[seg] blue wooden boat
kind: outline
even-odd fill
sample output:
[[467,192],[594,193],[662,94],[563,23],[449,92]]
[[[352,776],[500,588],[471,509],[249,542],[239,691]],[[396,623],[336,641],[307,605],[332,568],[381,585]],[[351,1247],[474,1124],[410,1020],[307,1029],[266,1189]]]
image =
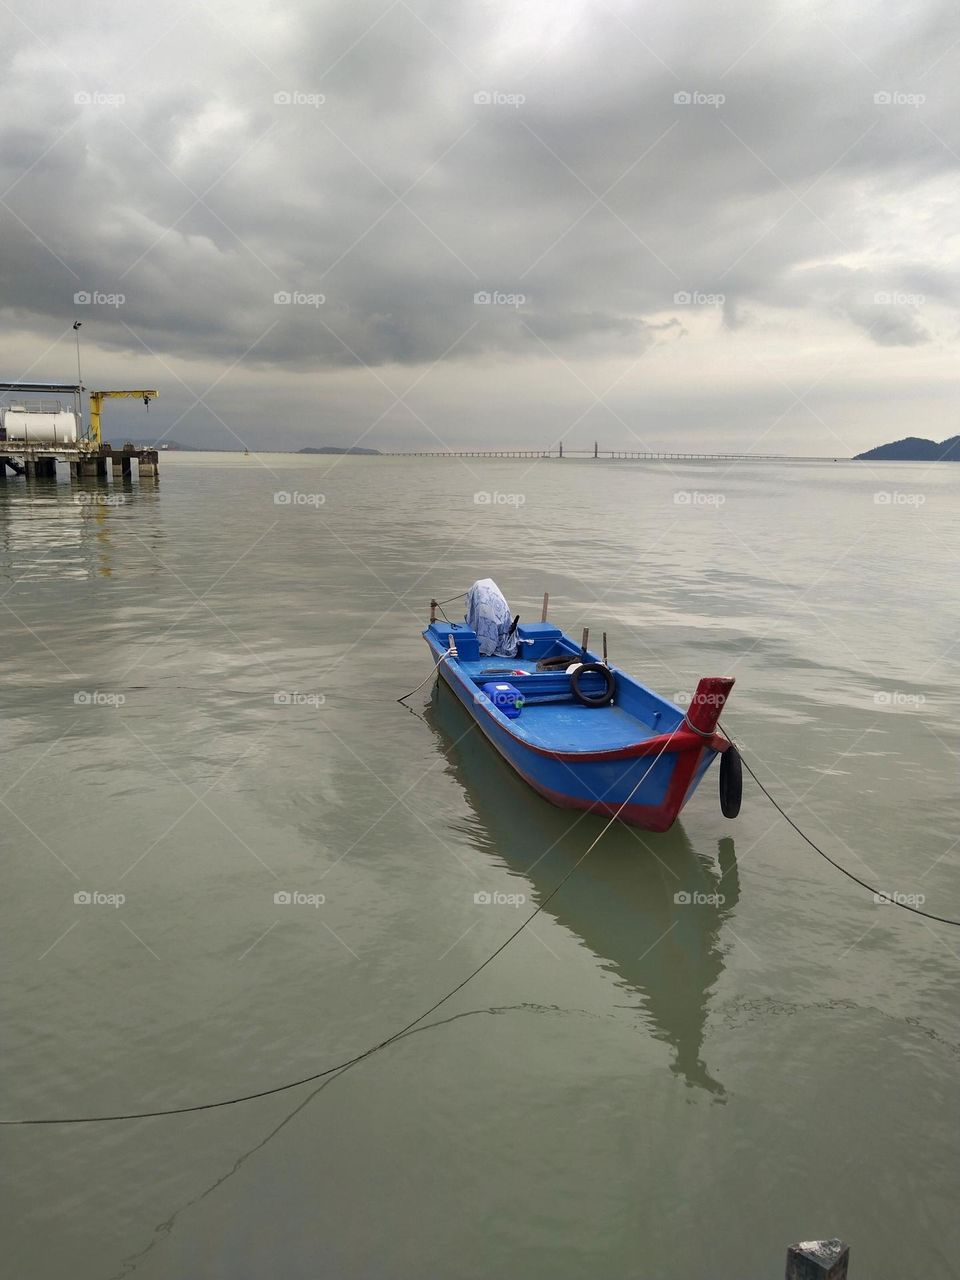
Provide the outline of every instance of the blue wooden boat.
[[481,656],[477,631],[465,623],[435,620],[435,609],[423,635],[438,666],[439,676],[460,700],[490,743],[531,787],[559,807],[593,811],[651,831],[664,832],[672,825],[716,757],[721,756],[721,807],[726,817],[737,816],[740,800],[740,769],[735,747],[715,729],[734,679],[730,677],[703,677],[688,707],[683,708],[660,696],[546,622],[513,625],[518,646],[517,656]]

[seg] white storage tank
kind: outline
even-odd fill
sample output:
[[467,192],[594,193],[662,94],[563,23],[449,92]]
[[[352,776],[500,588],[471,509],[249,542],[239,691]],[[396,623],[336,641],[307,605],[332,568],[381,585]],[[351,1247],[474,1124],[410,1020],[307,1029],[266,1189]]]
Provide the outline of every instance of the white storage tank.
[[77,442],[77,420],[75,412],[58,407],[51,410],[35,410],[22,405],[11,405],[0,408],[0,441],[42,444],[72,444]]

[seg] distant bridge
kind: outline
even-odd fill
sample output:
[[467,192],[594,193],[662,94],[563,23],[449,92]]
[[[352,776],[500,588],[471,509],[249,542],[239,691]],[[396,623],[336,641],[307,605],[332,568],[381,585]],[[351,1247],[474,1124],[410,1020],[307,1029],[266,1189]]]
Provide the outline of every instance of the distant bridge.
[[653,461],[707,461],[730,462],[750,461],[807,462],[828,462],[847,461],[847,458],[747,453],[704,453],[660,452],[600,449],[596,445],[590,450],[566,449],[562,444],[555,448],[532,450],[517,449],[404,451],[391,453],[386,456],[506,459],[549,459],[580,458]]

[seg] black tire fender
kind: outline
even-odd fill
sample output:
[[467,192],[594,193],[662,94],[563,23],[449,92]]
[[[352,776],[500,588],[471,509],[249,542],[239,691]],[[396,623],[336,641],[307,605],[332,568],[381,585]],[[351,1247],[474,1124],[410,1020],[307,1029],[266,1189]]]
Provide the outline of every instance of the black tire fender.
[[736,818],[740,812],[742,795],[742,764],[740,755],[736,747],[731,743],[721,757],[719,775],[719,792],[722,815],[729,819]]
[[[581,665],[571,673],[571,690],[576,700],[589,707],[602,707],[612,703],[616,689],[616,680],[613,672],[601,662],[590,662]],[[604,689],[600,694],[590,695],[583,692],[579,684],[586,674],[598,673],[604,677],[605,685]]]

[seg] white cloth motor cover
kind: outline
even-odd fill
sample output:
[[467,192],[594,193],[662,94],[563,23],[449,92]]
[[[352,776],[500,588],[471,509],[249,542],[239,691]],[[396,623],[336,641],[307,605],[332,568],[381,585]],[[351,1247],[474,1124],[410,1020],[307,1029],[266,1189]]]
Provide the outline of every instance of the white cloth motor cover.
[[516,633],[508,636],[512,621],[509,604],[496,584],[491,578],[475,581],[465,596],[466,613],[465,622],[477,633],[480,656],[515,657],[519,648]]

